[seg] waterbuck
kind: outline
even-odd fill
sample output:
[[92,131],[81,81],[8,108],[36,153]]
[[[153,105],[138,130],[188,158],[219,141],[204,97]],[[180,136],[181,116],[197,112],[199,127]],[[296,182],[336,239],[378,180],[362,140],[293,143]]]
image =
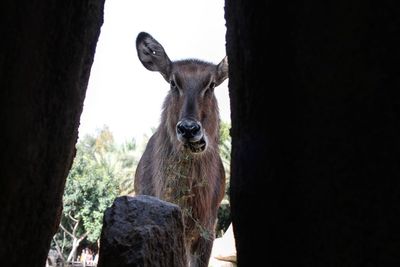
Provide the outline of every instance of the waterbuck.
[[147,33],[142,32],[137,36],[136,43],[138,56],[142,64],[149,70],[159,72],[170,85],[170,90],[164,101],[160,124],[150,139],[137,167],[134,184],[136,194],[150,195],[177,204],[181,207],[184,217],[186,250],[190,267],[208,266],[208,264],[214,238],[217,212],[225,190],[225,174],[218,147],[219,139],[219,111],[216,98],[214,94],[214,88],[222,83],[228,76],[228,63],[226,57],[217,65],[194,59],[171,61],[160,43]]

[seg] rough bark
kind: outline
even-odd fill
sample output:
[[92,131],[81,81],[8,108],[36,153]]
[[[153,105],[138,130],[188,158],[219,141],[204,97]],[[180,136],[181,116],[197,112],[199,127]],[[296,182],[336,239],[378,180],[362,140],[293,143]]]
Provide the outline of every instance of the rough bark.
[[157,198],[149,196],[140,195],[135,197],[122,196],[116,199],[111,207],[106,210],[104,217],[100,244],[99,261],[99,267],[132,267],[136,266],[151,267],[187,267],[186,253],[184,243],[184,228],[181,210],[177,205],[160,200]]
[[[231,205],[239,266],[250,266],[255,255],[263,255],[264,266],[394,266],[400,264],[400,227],[400,164],[400,131],[399,122],[400,102],[399,47],[400,13],[394,1],[341,1],[337,2],[313,1],[297,1],[293,3],[278,1],[254,1],[230,0],[226,3],[227,35],[227,49],[230,71],[229,86],[231,99],[232,135]],[[260,221],[261,214],[267,218]]]
[[0,143],[1,158],[0,158],[0,257],[9,266],[44,266],[52,236],[57,229],[62,206],[62,198],[65,180],[71,165],[75,151],[74,146],[77,139],[79,120],[83,105],[88,79],[103,18],[103,10],[104,0],[68,1],[19,1],[5,0],[0,3],[0,34],[1,38],[0,67],[0,121],[2,136]]

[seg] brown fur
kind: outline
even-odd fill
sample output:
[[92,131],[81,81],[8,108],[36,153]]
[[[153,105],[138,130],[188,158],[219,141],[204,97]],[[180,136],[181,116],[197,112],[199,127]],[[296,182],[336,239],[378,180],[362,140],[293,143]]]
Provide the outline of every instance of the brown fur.
[[[217,65],[196,60],[188,60],[171,62],[160,44],[147,34],[140,33],[137,40],[138,54],[144,66],[149,69],[159,71],[167,81],[171,81],[171,89],[164,102],[160,125],[149,141],[137,168],[135,176],[135,193],[155,196],[161,199],[178,204],[182,209],[184,215],[186,244],[191,266],[207,266],[215,234],[215,226],[218,208],[224,194],[225,186],[225,174],[218,148],[219,134],[219,114],[218,107],[211,83],[218,85],[227,77],[227,66]],[[178,122],[185,118],[190,118],[200,122],[207,144],[205,150],[199,153],[194,153],[178,140],[176,129]]]

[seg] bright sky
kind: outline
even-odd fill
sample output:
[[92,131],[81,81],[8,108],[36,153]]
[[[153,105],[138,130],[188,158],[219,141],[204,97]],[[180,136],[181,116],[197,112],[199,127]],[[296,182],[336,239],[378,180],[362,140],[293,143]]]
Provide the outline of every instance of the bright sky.
[[[101,31],[92,68],[79,130],[81,137],[85,134],[93,134],[104,125],[108,125],[118,143],[133,138],[141,140],[144,134],[150,134],[151,127],[158,127],[163,100],[169,90],[169,86],[159,73],[148,71],[140,62],[137,56],[135,42],[137,34],[142,31],[146,31],[162,44],[171,60],[176,60],[188,58],[196,58],[218,64],[225,55],[225,35],[226,31],[224,15],[224,0],[204,0],[200,1],[178,0],[139,1],[125,0],[105,0],[104,21]],[[214,91],[218,100],[222,121],[230,121],[230,108],[227,80]]]

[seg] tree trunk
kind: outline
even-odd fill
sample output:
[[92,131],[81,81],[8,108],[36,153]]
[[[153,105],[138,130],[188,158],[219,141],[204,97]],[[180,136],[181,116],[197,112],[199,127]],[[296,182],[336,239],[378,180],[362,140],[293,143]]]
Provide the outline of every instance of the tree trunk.
[[72,248],[68,256],[67,261],[68,262],[74,261],[77,257],[77,250],[79,246],[80,242],[79,239],[75,238],[73,238],[73,243]]
[[[53,235],[53,241],[55,244],[56,249],[59,256],[64,263],[65,261],[63,254],[63,248],[61,248],[57,242],[57,241]],[[65,236],[64,237],[65,239]],[[64,240],[63,241],[64,243]]]

